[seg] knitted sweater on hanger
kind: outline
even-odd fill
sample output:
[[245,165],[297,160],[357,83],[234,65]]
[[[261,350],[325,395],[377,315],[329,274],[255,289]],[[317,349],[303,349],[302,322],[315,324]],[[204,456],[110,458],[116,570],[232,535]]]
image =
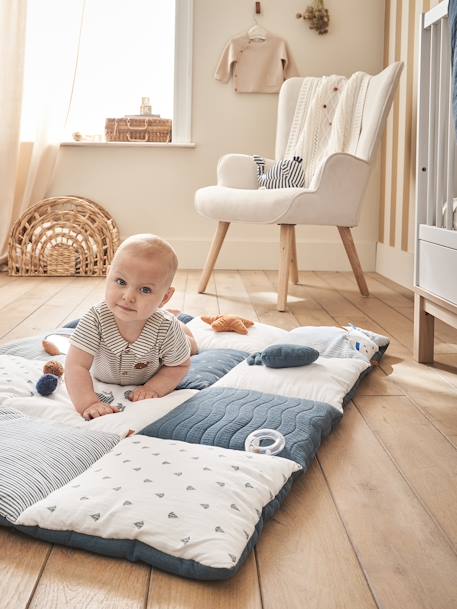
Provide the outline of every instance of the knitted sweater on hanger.
[[362,72],[357,72],[348,79],[338,75],[304,78],[298,97],[284,158],[289,160],[295,156],[302,157],[305,176],[305,188],[314,189],[318,183],[326,159],[332,154],[339,152],[355,154],[361,129],[361,122],[367,89],[371,76]]

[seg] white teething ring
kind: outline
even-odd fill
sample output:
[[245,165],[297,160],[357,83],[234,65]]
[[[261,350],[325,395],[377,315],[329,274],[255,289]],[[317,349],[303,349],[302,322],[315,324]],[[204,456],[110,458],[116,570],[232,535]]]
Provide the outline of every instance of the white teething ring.
[[[257,430],[249,434],[245,441],[245,450],[249,452],[253,452],[261,454],[271,455],[275,455],[281,452],[285,446],[285,438],[279,431],[272,429],[266,429]],[[273,442],[265,446],[261,446],[260,444],[262,440],[269,440]]]

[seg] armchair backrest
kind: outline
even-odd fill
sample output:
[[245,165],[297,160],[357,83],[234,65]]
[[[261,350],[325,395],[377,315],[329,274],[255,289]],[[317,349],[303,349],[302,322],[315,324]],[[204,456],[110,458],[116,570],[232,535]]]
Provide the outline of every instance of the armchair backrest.
[[[403,62],[395,62],[387,67],[381,72],[371,78],[367,91],[362,118],[361,131],[356,152],[356,156],[368,161],[372,159],[378,143],[381,138],[385,124],[396,90],[403,66]],[[290,128],[293,118],[298,95],[304,78],[290,78],[284,82],[279,93],[276,137],[275,158],[279,159],[283,157],[287,144]]]

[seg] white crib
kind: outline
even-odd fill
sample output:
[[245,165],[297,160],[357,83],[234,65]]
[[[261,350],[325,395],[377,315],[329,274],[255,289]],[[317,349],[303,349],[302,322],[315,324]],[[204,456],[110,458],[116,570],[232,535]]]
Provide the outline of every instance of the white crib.
[[456,142],[451,99],[451,58],[447,0],[421,16],[417,136],[416,195],[415,291],[414,346],[414,356],[420,362],[432,362],[434,355],[434,319],[438,318],[457,328],[457,238],[455,204],[454,199],[456,192]]

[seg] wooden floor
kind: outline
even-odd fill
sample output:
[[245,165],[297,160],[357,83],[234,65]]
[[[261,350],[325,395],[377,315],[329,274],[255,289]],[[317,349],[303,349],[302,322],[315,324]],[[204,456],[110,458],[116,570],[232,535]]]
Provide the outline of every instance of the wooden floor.
[[[457,333],[438,321],[436,341],[437,360],[434,366],[419,365],[412,360],[412,294],[376,274],[367,274],[371,297],[361,298],[349,273],[300,273],[301,285],[291,288],[289,313],[275,311],[275,272],[217,272],[209,284],[207,296],[196,294],[197,272],[179,272],[172,305],[192,314],[237,313],[246,317],[290,329],[300,325],[332,325],[350,322],[391,336],[391,344],[380,366],[363,383],[338,428],[322,446],[312,467],[296,484],[279,513],[267,525],[256,550],[236,577],[225,583],[203,583],[188,581],[139,565],[38,542],[0,528],[0,607],[11,609],[134,609],[391,609],[457,609]],[[98,279],[12,279],[0,274],[0,343],[34,334],[79,316],[103,295],[103,281]]]

